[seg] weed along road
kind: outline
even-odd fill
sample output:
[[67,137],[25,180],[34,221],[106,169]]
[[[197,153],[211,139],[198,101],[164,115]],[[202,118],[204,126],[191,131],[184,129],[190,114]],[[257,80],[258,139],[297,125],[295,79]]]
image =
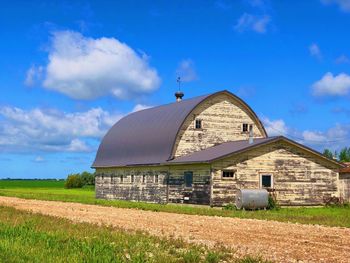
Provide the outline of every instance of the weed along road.
[[248,219],[228,218],[212,216],[203,216],[145,211],[133,209],[116,208],[65,202],[32,200],[9,197],[0,197],[0,205],[13,207],[17,209],[70,219],[75,222],[84,222],[110,225],[129,230],[141,230],[157,236],[181,238],[186,241],[210,246],[223,245],[233,249],[239,256],[250,255],[260,255],[265,258],[278,262],[350,262],[350,228],[345,228],[318,226],[286,223],[271,221]]

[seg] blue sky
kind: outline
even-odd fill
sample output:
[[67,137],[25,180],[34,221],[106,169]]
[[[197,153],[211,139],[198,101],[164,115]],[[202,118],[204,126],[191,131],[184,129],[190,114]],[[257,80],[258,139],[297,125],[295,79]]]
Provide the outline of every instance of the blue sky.
[[0,14],[0,89],[0,163],[3,168],[0,178],[64,178],[68,173],[88,170],[93,160],[100,140],[111,125],[123,116],[133,111],[174,101],[174,93],[177,89],[176,78],[179,74],[183,79],[182,87],[186,98],[226,89],[243,98],[256,112],[265,124],[270,135],[284,135],[321,151],[326,147],[336,150],[350,145],[350,36],[350,0],[276,1],[252,0],[218,1],[10,1],[1,3]]

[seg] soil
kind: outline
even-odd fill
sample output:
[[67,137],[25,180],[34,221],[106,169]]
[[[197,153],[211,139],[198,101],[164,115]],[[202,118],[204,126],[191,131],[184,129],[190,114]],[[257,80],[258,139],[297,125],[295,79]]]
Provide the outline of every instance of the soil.
[[51,201],[29,200],[11,197],[0,197],[0,205],[13,207],[19,209],[68,219],[77,222],[84,222],[110,225],[120,228],[133,231],[138,230],[144,231],[157,236],[179,238],[191,243],[204,244],[209,246],[224,245],[235,251],[237,256],[251,255],[258,256],[277,262],[350,262],[350,229],[346,228],[309,225],[250,219],[226,218],[222,217],[189,215],[160,212],[155,212],[132,209],[126,209],[74,203]]

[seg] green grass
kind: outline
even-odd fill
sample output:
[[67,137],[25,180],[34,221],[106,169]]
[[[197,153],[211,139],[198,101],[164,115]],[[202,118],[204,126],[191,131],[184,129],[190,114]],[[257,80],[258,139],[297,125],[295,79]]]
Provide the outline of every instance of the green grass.
[[96,204],[106,206],[110,206],[122,208],[132,208],[144,210],[168,212],[173,213],[192,214],[214,216],[246,218],[273,220],[284,222],[289,222],[307,224],[317,224],[329,226],[333,226],[350,227],[350,207],[328,207],[306,208],[282,208],[278,210],[262,211],[244,211],[226,210],[204,207],[170,204],[165,205],[140,202],[135,202],[116,200],[103,200],[95,199],[95,195],[93,189],[89,188],[77,189],[64,189],[62,181],[43,181],[39,183],[35,181],[16,181],[0,180],[0,195],[5,196],[13,196],[22,198],[33,199],[62,201],[69,202],[75,202],[89,204]]
[[[189,244],[177,239],[162,239],[140,232],[132,232],[105,226],[95,226],[85,223],[73,223],[68,220],[26,212],[0,206],[0,262],[141,262],[217,262],[249,262],[250,257],[234,260],[232,251],[219,247],[212,249],[202,246]],[[258,258],[253,258],[253,262],[259,262]]]

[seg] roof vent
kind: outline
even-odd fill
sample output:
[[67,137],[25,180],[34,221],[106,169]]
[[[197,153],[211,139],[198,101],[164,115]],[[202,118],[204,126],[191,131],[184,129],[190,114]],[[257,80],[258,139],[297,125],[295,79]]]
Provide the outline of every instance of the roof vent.
[[184,93],[182,91],[178,91],[175,93],[176,101],[179,102],[181,101],[183,96],[184,96]]
[[253,144],[254,142],[253,127],[253,125],[250,125],[249,130],[249,144]]

